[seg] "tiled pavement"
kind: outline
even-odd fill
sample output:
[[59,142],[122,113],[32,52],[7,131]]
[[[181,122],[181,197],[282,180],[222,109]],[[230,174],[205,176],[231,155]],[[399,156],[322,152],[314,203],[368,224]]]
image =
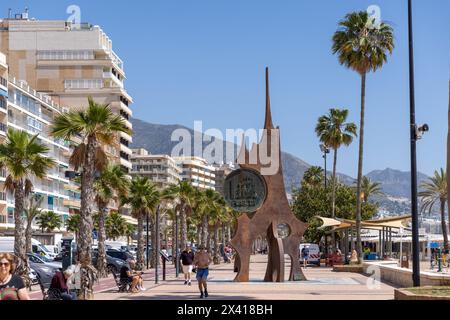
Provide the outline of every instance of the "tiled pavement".
[[[382,283],[377,286],[372,286],[369,278],[361,274],[341,272],[337,273],[328,268],[322,267],[310,267],[304,270],[307,280],[299,282],[267,283],[262,281],[265,273],[267,256],[258,255],[252,257],[250,279],[250,283],[236,283],[232,281],[235,275],[232,264],[211,265],[209,284],[210,300],[250,300],[263,299],[274,300],[278,299],[287,300],[388,300],[394,298],[394,287],[388,284]],[[174,272],[167,277],[167,281],[155,285],[153,279],[148,279],[143,283],[148,290],[136,294],[124,293],[118,293],[116,288],[96,293],[95,300],[156,300],[160,299],[177,300],[186,300],[199,299],[197,284],[194,280],[191,286],[184,286],[181,274],[178,280],[174,278]],[[287,264],[285,274],[289,275]]]

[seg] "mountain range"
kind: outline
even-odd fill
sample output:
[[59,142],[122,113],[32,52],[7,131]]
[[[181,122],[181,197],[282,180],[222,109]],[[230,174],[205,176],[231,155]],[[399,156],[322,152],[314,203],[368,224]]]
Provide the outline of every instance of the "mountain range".
[[[373,198],[380,204],[380,208],[393,213],[401,213],[410,211],[410,173],[389,168],[382,170],[376,170],[366,174],[372,181],[380,183],[384,194]],[[153,154],[170,154],[179,141],[171,141],[171,137],[173,132],[178,129],[183,129],[190,133],[193,138],[195,130],[176,124],[170,125],[153,124],[134,118],[131,120],[134,132],[133,139],[132,148],[144,148]],[[298,188],[304,173],[311,165],[291,154],[282,151],[282,164],[286,190],[290,194],[294,188]],[[214,137],[212,141],[209,136],[203,135],[203,149],[213,141],[219,144],[223,144],[224,150],[233,150],[235,157],[238,151],[238,146],[230,142],[223,141]],[[338,173],[338,177],[340,181],[348,185],[354,185],[356,179],[344,174]],[[419,183],[429,177],[419,172],[418,179]],[[194,150],[192,141],[190,150]]]

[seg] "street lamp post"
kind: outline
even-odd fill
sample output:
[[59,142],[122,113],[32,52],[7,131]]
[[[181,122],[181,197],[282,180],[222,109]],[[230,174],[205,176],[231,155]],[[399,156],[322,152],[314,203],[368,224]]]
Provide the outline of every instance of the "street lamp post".
[[175,259],[175,269],[176,278],[178,278],[179,274],[179,268],[178,249],[178,212],[175,212],[175,247],[173,251],[174,251],[172,255]]
[[327,154],[330,153],[329,147],[328,149],[325,144],[321,144],[320,147],[321,151],[323,152],[324,164],[324,170],[325,180],[324,178],[325,190],[327,187]]
[[158,275],[159,267],[158,269],[159,264],[160,248],[160,220],[160,206],[158,205],[156,212],[156,219],[155,217],[156,223],[156,243],[155,245],[156,255],[155,274],[155,284],[158,284],[159,279]]
[[412,274],[414,287],[420,286],[420,276],[419,253],[418,206],[417,201],[417,167],[416,152],[417,130],[415,116],[414,71],[413,31],[412,24],[412,0],[408,0],[408,27],[409,49],[409,76],[410,110],[410,135],[411,157],[411,195],[412,201],[411,205],[412,211],[412,257],[413,263]]
[[146,266],[148,270],[149,268],[149,216],[147,213],[146,218]]

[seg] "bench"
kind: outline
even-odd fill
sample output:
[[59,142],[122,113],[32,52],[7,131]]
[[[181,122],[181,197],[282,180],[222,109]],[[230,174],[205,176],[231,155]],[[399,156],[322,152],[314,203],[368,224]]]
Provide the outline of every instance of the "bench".
[[125,279],[121,279],[119,275],[112,271],[111,274],[112,274],[116,284],[118,288],[118,292],[129,292],[131,287],[131,282]]

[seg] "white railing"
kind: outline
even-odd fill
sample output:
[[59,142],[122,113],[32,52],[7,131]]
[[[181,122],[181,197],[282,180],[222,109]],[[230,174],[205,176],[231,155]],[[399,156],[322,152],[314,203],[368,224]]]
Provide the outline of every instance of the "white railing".
[[17,80],[14,76],[9,82],[13,84],[17,87],[23,90],[34,97],[38,99],[62,113],[64,111],[62,107],[56,103],[48,96],[44,94],[38,92],[30,87],[26,82],[22,80]]
[[65,88],[68,89],[100,89],[104,87],[104,84],[102,79],[69,79],[64,81]]

